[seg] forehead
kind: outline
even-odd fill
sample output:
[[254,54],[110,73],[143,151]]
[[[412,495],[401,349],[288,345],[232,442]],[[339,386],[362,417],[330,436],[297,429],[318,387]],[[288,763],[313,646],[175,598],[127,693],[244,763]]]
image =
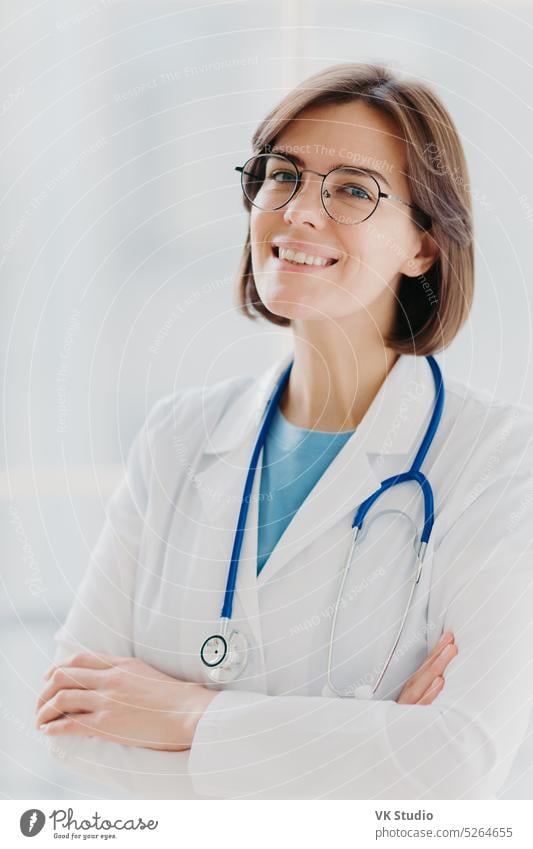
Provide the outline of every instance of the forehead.
[[324,105],[308,107],[300,112],[276,137],[274,145],[288,153],[294,153],[305,161],[306,165],[326,170],[331,164],[341,161],[351,165],[366,164],[371,165],[371,160],[380,161],[383,174],[405,173],[406,167],[405,144],[395,120],[360,100],[343,103],[329,103]]

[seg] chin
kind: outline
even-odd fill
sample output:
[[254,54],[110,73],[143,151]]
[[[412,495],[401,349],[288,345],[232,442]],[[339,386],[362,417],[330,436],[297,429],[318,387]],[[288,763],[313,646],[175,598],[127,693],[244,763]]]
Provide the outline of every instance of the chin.
[[301,319],[318,320],[327,316],[328,312],[327,300],[330,293],[318,285],[317,279],[306,281],[289,281],[289,285],[285,284],[280,285],[279,281],[274,285],[258,288],[259,297],[269,311],[278,316],[290,319]]
[[275,315],[293,320],[297,319],[302,320],[315,320],[325,317],[322,310],[319,311],[317,307],[313,308],[311,305],[301,302],[275,301],[262,301],[268,310]]
[[290,319],[318,319],[324,316],[324,303],[323,299],[317,298],[310,298],[308,292],[304,294],[300,294],[294,290],[290,291],[285,288],[281,291],[265,293],[259,292],[260,299],[269,311],[278,316]]

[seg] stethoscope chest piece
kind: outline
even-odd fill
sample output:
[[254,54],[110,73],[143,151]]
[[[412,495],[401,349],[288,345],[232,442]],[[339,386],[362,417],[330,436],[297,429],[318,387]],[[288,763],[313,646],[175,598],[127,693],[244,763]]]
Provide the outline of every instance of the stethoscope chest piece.
[[221,634],[213,635],[205,640],[201,649],[201,658],[207,670],[207,674],[212,681],[219,683],[225,683],[235,680],[240,676],[246,665],[248,657],[248,643],[244,634],[233,630],[230,636],[226,637]]
[[206,639],[201,648],[201,658],[203,662],[207,667],[212,668],[221,664],[227,655],[228,651],[228,647],[226,639],[221,634],[217,634]]

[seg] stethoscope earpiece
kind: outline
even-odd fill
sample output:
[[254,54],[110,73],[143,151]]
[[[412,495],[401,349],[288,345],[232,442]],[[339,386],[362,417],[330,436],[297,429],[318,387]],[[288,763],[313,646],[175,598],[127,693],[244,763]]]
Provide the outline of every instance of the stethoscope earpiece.
[[[358,700],[372,700],[374,697],[374,689],[369,685],[360,685],[351,693],[349,695]],[[340,696],[344,697],[345,694],[335,690],[327,684],[322,688],[321,695],[324,697],[331,698]]]
[[373,688],[369,685],[360,685],[354,692],[354,698],[361,700],[372,700],[374,696]]

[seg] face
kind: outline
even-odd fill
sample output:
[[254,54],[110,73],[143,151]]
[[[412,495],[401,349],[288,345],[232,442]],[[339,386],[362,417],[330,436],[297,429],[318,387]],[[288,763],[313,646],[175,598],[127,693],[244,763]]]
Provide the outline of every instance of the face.
[[[282,209],[267,211],[252,207],[250,223],[253,273],[259,297],[272,313],[294,320],[318,321],[332,319],[339,321],[365,315],[384,334],[393,325],[396,310],[398,285],[402,274],[413,277],[424,273],[435,261],[435,251],[428,238],[413,223],[410,209],[397,201],[381,198],[375,212],[363,223],[347,224],[332,220],[323,207],[320,196],[321,178],[307,171],[295,196]],[[377,177],[380,190],[397,196],[408,202],[412,201],[406,176],[405,145],[394,122],[360,100],[341,104],[329,104],[307,108],[281,132],[272,145],[275,149],[303,160],[298,167],[311,169],[323,174],[341,163],[346,166],[371,168],[382,175]],[[279,257],[279,243],[291,247],[290,242],[294,242],[294,249],[309,255],[327,257],[328,265],[293,264]]]

